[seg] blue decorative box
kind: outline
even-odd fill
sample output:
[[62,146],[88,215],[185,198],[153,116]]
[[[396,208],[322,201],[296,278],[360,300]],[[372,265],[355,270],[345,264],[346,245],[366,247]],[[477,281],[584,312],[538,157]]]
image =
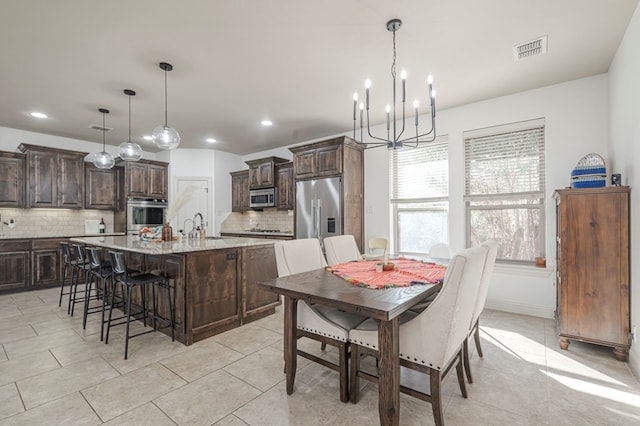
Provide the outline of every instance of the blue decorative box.
[[583,157],[578,163],[571,173],[571,188],[587,188],[604,187],[606,184],[606,167],[603,159],[599,154],[591,153]]

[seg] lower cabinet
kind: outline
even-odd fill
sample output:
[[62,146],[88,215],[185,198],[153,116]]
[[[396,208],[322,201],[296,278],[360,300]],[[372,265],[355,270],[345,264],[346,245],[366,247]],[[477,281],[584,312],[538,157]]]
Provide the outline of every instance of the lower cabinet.
[[32,277],[32,286],[39,288],[46,286],[55,286],[60,284],[62,263],[60,239],[39,239],[32,241],[31,253]]
[[0,241],[0,291],[21,289],[29,286],[30,282],[30,264],[29,260],[30,246],[30,240],[9,240],[5,241]]
[[[7,240],[0,242],[0,292],[7,291],[32,290],[47,287],[54,287],[60,285],[63,262],[60,242],[69,240],[66,238],[43,238],[38,239],[29,239]],[[70,272],[65,280],[70,283]]]
[[251,246],[244,249],[242,260],[242,265],[243,277],[242,281],[243,305],[242,310],[243,322],[249,322],[263,317],[270,314],[273,308],[281,303],[277,294],[259,287],[257,282],[272,279],[277,277],[277,270],[275,256],[275,252],[272,245],[268,246]]

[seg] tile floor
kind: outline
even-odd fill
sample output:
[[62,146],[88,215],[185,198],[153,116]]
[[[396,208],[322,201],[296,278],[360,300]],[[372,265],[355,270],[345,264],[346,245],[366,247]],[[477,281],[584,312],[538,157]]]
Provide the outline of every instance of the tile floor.
[[[153,333],[131,340],[129,360],[123,360],[123,330],[115,329],[108,346],[100,342],[97,315],[90,317],[86,330],[82,330],[81,317],[68,318],[65,309],[57,306],[57,288],[0,296],[0,425],[95,425],[99,424],[118,425],[351,425],[378,424],[377,387],[362,380],[361,399],[357,405],[339,403],[337,373],[299,358],[295,393],[287,397],[284,382],[282,348],[282,312],[187,347],[160,333]],[[447,425],[640,425],[640,385],[626,364],[615,360],[609,349],[573,342],[567,352],[557,348],[554,321],[487,310],[481,319],[484,359],[473,354],[472,364],[476,382],[468,387],[469,399],[462,399],[454,375],[444,385],[444,417]],[[433,424],[431,406],[424,402],[401,395],[401,425]],[[327,357],[336,357],[334,351],[321,352],[317,343],[300,341],[305,348]],[[403,380],[414,382],[420,377],[403,372]]]

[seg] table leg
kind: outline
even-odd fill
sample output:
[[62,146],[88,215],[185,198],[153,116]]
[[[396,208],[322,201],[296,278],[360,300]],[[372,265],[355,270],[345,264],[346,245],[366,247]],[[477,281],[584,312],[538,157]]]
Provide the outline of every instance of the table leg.
[[297,365],[297,341],[296,337],[297,321],[297,299],[285,296],[284,299],[284,355],[286,379],[286,384],[287,394],[292,395],[294,388],[294,384]]
[[379,409],[380,425],[399,426],[399,420],[400,402],[399,389],[400,375],[399,352],[399,319],[397,317],[389,321],[380,321],[378,327],[379,357],[379,378],[378,382],[379,392]]

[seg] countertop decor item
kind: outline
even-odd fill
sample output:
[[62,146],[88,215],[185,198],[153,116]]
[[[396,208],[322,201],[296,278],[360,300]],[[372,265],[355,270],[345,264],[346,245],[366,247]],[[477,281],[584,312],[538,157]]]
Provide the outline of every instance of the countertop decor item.
[[571,173],[571,188],[585,188],[604,187],[606,183],[606,166],[602,157],[595,153],[590,153],[581,158]]
[[[397,129],[397,123],[396,104],[396,33],[402,25],[402,21],[396,18],[388,21],[385,28],[393,34],[393,51],[391,71],[393,86],[392,104],[386,106],[386,137],[380,137],[372,135],[369,120],[371,80],[365,80],[365,103],[361,102],[358,106],[358,92],[354,93],[353,100],[353,139],[369,148],[385,146],[392,151],[404,147],[417,148],[419,144],[432,142],[436,139],[435,122],[436,109],[435,104],[435,92],[432,87],[433,79],[431,74],[427,77],[429,106],[431,113],[431,129],[425,133],[420,134],[418,121],[419,111],[418,113],[419,101],[413,100],[415,135],[402,137],[405,129],[406,89],[406,71],[402,70],[400,75],[401,83],[402,123],[401,129]],[[364,143],[363,136],[363,114],[366,107],[366,128],[370,141]],[[360,112],[360,140],[356,140],[356,118],[358,107]]]
[[165,149],[173,149],[177,148],[180,142],[180,135],[176,129],[168,125],[167,115],[167,72],[172,71],[173,67],[170,63],[162,62],[158,66],[164,71],[165,81],[165,120],[164,125],[160,125],[153,129],[152,139],[158,148]]
[[105,123],[105,115],[110,112],[108,109],[100,108],[99,111],[102,115],[102,136],[103,148],[102,152],[94,154],[93,158],[93,162],[96,167],[102,169],[110,169],[114,166],[115,162],[113,156],[106,151],[105,146],[105,134],[107,130]]
[[131,97],[136,95],[135,91],[129,89],[125,89],[124,92],[129,98],[129,111],[128,115],[129,125],[128,130],[128,139],[124,142],[119,145],[119,155],[123,160],[128,161],[138,161],[142,157],[143,151],[139,144],[131,141]]

